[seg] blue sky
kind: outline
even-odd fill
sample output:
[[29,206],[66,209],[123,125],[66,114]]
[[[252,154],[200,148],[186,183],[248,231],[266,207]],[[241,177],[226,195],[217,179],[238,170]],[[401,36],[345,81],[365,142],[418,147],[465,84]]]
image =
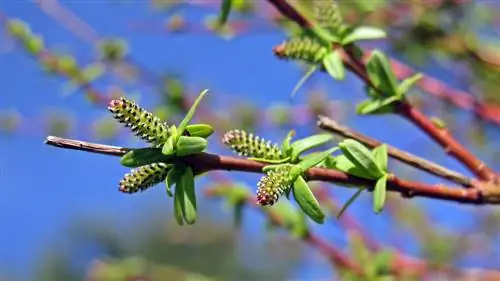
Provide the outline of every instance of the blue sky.
[[[157,188],[136,196],[127,196],[116,191],[117,182],[127,170],[119,165],[116,158],[53,148],[43,145],[45,135],[39,124],[31,123],[24,126],[22,133],[0,137],[0,262],[2,267],[10,268],[19,273],[31,268],[43,247],[77,215],[107,214],[122,221],[121,213],[139,206],[151,206],[170,215],[170,206],[162,188]],[[67,6],[95,28],[103,36],[117,36],[128,40],[133,57],[154,71],[160,72],[168,69],[180,71],[190,84],[205,85],[213,91],[243,97],[262,108],[277,102],[287,102],[291,89],[300,77],[300,72],[295,65],[275,59],[270,49],[284,40],[284,34],[278,32],[252,33],[227,41],[212,34],[200,34],[168,36],[160,32],[131,32],[130,22],[161,23],[162,14],[152,14],[148,5],[137,1],[120,4],[116,1],[65,1]],[[50,107],[70,110],[80,126],[106,114],[106,110],[91,105],[80,92],[64,97],[61,91],[61,79],[45,75],[38,64],[21,49],[17,48],[0,54],[0,110],[15,109],[29,120],[39,119]],[[454,161],[444,157],[442,151],[423,134],[400,119],[392,117],[353,117],[342,121],[371,136],[419,154],[432,155],[433,159],[463,173],[469,173]],[[95,55],[93,47],[74,36],[33,4],[22,1],[2,1],[0,9],[10,17],[17,17],[29,23],[33,31],[43,34],[47,47],[69,50],[83,63],[88,63]],[[420,199],[417,202],[429,208],[432,220],[454,229],[469,224],[471,207]],[[353,111],[356,103],[363,99],[362,84],[350,75],[345,82],[336,82],[323,75],[317,75],[314,79],[325,86],[331,98],[346,101],[347,111]],[[351,212],[357,215],[374,235],[384,241],[389,221],[382,216],[378,217],[369,212],[370,199],[366,197],[364,201],[354,205]],[[152,88],[141,85],[126,85],[117,80],[107,79],[96,83],[97,88],[105,89],[112,83],[129,91],[139,91],[145,103],[152,102],[157,96]],[[345,236],[329,224],[316,228],[329,239],[340,244],[345,243]],[[313,268],[317,274],[327,274],[328,270],[324,263],[305,262],[299,276],[308,276]],[[202,14],[199,9],[190,9],[185,11],[189,20],[200,21]],[[474,152],[488,162],[493,160],[487,149]],[[459,112],[457,123],[465,122],[471,118],[466,112]],[[292,102],[298,104],[304,102],[305,91],[301,91]],[[283,137],[286,132],[262,132],[264,136]],[[81,133],[83,127],[77,127],[75,135],[93,141],[89,136]],[[229,105],[218,99],[216,110],[225,110]],[[258,220],[249,221],[249,231],[257,231]],[[351,192],[335,190],[344,201]],[[438,77],[450,78],[438,69],[431,72]],[[420,180],[436,183],[435,179],[422,176]],[[492,138],[499,137],[498,130],[489,133]],[[122,145],[127,143],[128,139],[113,144]],[[2,32],[1,41],[9,39]],[[460,136],[461,141],[466,141],[464,135]],[[254,182],[259,178],[249,176]]]

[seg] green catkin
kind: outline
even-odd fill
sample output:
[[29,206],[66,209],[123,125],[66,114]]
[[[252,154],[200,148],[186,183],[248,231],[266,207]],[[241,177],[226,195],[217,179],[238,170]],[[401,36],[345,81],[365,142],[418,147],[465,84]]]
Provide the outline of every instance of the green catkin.
[[126,193],[134,193],[145,190],[163,181],[167,175],[170,168],[169,164],[161,163],[152,163],[154,164],[145,165],[135,169],[133,169],[128,173],[126,174],[119,184],[119,191]]
[[153,114],[140,107],[135,103],[122,97],[122,98],[110,101],[108,108],[110,112],[114,114],[114,118],[120,122],[125,124],[125,127],[129,127],[135,135],[153,145],[158,146],[164,143],[170,135],[168,125]]
[[312,64],[316,64],[320,63],[323,58],[328,54],[328,49],[324,46],[317,40],[313,38],[309,37],[302,37],[298,38],[292,38],[285,42],[281,45],[282,51],[277,55],[284,59],[301,60]]
[[258,136],[253,135],[252,133],[248,134],[248,133],[242,130],[231,130],[224,134],[223,139],[223,143],[229,147],[235,152],[241,156],[265,159],[268,160],[279,160],[283,158],[282,153],[280,149],[277,144],[274,144]]
[[291,165],[286,165],[281,167],[271,170],[264,176],[260,180],[257,185],[257,203],[264,206],[271,206],[275,204],[283,193],[290,188],[292,183],[290,177],[290,173]]

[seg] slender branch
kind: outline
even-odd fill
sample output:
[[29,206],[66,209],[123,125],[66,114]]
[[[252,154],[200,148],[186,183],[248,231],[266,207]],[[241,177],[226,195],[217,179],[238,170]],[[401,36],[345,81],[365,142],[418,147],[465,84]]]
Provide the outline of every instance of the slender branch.
[[[447,153],[454,157],[466,166],[480,178],[487,181],[492,181],[498,177],[493,170],[471,153],[457,141],[445,130],[439,128],[422,113],[410,105],[407,101],[399,102],[397,113],[404,117],[427,134],[444,148]],[[368,76],[365,64],[350,53],[348,49],[343,52],[344,62],[348,69],[350,70],[366,83],[376,89],[371,82]],[[306,28],[311,27],[311,23],[297,11],[285,0],[267,0],[272,4],[284,15],[293,20],[301,26]]]
[[[423,171],[427,172],[454,182],[467,187],[471,186],[473,181],[466,176],[455,171],[451,170],[431,161],[422,158],[400,149],[386,144],[388,148],[388,152],[389,156]],[[369,147],[373,148],[383,144],[378,141],[353,130],[345,126],[340,125],[335,121],[325,116],[319,115],[318,127],[326,131],[348,138],[355,139]]]
[[[500,204],[500,194],[491,190],[494,186],[485,184],[480,186],[476,189],[462,189],[441,185],[431,185],[423,183],[401,179],[391,174],[388,180],[388,190],[394,192],[400,193],[403,197],[424,197],[470,204]],[[197,174],[217,170],[250,172],[253,173],[261,173],[266,164],[258,162],[240,158],[204,153],[200,153],[182,157],[182,160],[191,166]],[[116,156],[122,156],[131,149],[92,143],[77,140],[48,136],[45,142],[48,145],[68,149],[78,150],[101,154]],[[321,181],[341,184],[345,185],[368,186],[371,192],[374,181],[353,176],[336,170],[321,168],[312,168],[305,172],[306,178],[310,181]]]

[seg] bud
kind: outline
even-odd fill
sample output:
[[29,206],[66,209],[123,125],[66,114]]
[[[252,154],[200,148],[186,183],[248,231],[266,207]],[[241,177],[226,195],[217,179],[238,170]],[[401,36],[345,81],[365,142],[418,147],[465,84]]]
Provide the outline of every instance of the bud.
[[122,97],[123,98],[111,100],[107,109],[114,114],[114,118],[120,122],[125,124],[126,127],[130,127],[134,134],[144,140],[157,146],[163,144],[169,137],[168,125],[153,114],[143,109],[133,102]]
[[250,134],[242,130],[232,130],[223,135],[223,143],[228,146],[237,153],[242,156],[248,157],[259,158],[269,160],[279,160],[283,158],[282,153],[280,149],[277,144],[272,144],[271,142],[250,133]]
[[311,64],[319,64],[322,60],[328,53],[329,49],[323,45],[316,39],[308,37],[302,37],[300,38],[293,38],[285,42],[279,46],[274,49],[275,55],[283,59],[301,60],[307,62]]
[[292,181],[292,177],[290,175],[291,165],[284,165],[268,172],[267,175],[263,176],[256,186],[258,186],[257,193],[257,200],[258,204],[265,206],[267,205],[271,206],[276,203],[283,192],[291,188]]
[[138,168],[132,170],[126,174],[119,184],[119,191],[126,193],[134,193],[139,191],[143,191],[163,181],[166,177],[171,167],[170,165],[163,163],[152,163],[154,164],[145,165]]

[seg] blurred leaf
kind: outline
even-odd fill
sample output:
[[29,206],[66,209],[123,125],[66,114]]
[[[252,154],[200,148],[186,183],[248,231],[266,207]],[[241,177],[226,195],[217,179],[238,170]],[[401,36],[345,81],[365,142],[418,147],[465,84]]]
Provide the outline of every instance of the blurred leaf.
[[337,80],[343,80],[345,77],[345,70],[343,62],[342,57],[339,50],[334,50],[331,52],[323,58],[323,64],[325,68],[331,77]]
[[349,44],[358,41],[362,40],[366,40],[381,39],[386,37],[386,33],[385,31],[375,27],[363,26],[359,26],[361,27],[358,27],[353,30],[343,38],[342,43],[343,44]]

